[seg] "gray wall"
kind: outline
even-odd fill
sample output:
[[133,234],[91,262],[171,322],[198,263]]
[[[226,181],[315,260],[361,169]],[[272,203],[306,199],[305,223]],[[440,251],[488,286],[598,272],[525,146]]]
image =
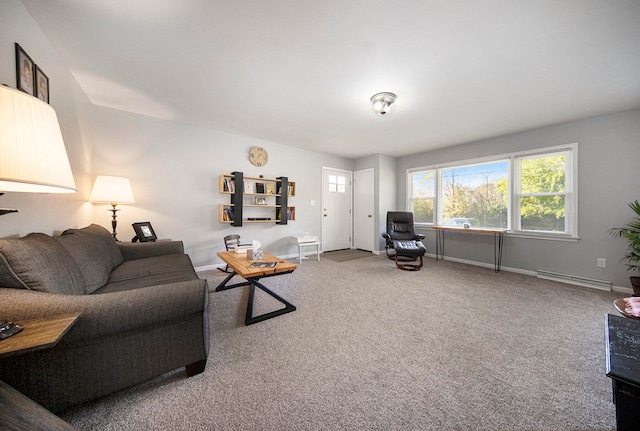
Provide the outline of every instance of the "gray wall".
[[[98,174],[126,176],[130,178],[136,199],[135,205],[122,206],[118,219],[123,231],[122,240],[130,240],[133,234],[130,223],[138,221],[150,221],[159,237],[184,240],[187,251],[198,268],[221,262],[214,253],[224,249],[222,239],[227,234],[240,234],[242,242],[260,241],[269,252],[278,255],[294,254],[298,248],[288,243],[289,236],[306,232],[321,235],[322,165],[352,171],[354,161],[324,154],[196,127],[182,123],[161,120],[103,107],[93,107],[93,136],[95,149],[91,161],[92,169]],[[245,224],[241,228],[218,222],[218,208],[220,203],[229,203],[229,195],[219,194],[219,176],[239,170],[246,176],[273,178],[285,176],[296,183],[296,196],[290,199],[290,205],[296,207],[296,220],[285,226],[272,223]],[[248,153],[251,146],[262,146],[269,152],[269,160],[265,167],[256,167],[249,162]],[[106,227],[109,222],[108,205],[95,205],[94,220]]]
[[385,242],[381,235],[386,229],[386,215],[387,211],[397,210],[396,205],[397,182],[396,169],[396,158],[384,155],[377,154],[356,160],[355,165],[355,170],[362,170],[370,168],[374,168],[374,183],[375,215],[376,237],[374,242],[375,246],[374,252],[384,251],[385,246]]
[[[578,200],[579,228],[580,239],[576,242],[518,238],[506,236],[503,260],[504,266],[527,271],[542,269],[613,282],[614,286],[631,287],[627,277],[631,275],[619,261],[627,247],[624,241],[608,236],[608,229],[623,225],[634,215],[626,204],[639,198],[640,171],[638,167],[640,142],[640,109],[592,118],[570,122],[410,156],[399,159],[397,167],[398,185],[397,203],[399,207],[406,208],[406,170],[410,168],[462,160],[577,142],[579,146]],[[492,264],[493,238],[476,236],[472,239],[465,236],[456,237],[449,235],[446,241],[446,254],[457,258]],[[429,253],[435,253],[435,234],[428,230],[426,243]],[[596,258],[607,258],[607,268],[596,268]]]
[[80,226],[91,220],[92,206],[85,201],[92,183],[90,161],[92,149],[91,136],[91,104],[43,33],[19,0],[1,0],[0,8],[0,84],[5,84],[12,88],[16,88],[15,57],[14,43],[18,43],[41,68],[50,80],[50,103],[56,111],[74,175],[75,182],[79,192],[74,194],[32,194],[8,193],[0,197],[0,206],[19,209],[19,213],[5,215],[0,218],[0,236],[19,236],[34,231],[50,233],[65,229],[71,226]]
[[[298,250],[287,242],[288,236],[305,232],[320,234],[322,193],[321,178],[323,165],[352,171],[354,164],[352,160],[195,127],[187,124],[162,120],[92,105],[21,2],[17,0],[2,0],[0,6],[0,82],[16,88],[14,42],[18,42],[50,78],[51,104],[57,112],[78,190],[76,194],[58,195],[9,193],[0,198],[1,206],[18,208],[21,213],[2,216],[0,227],[0,236],[19,236],[35,231],[53,234],[70,227],[81,227],[93,222],[110,229],[110,205],[87,203],[96,174],[123,176],[130,178],[136,201],[135,205],[122,205],[118,215],[118,239],[129,241],[134,234],[131,223],[138,221],[150,221],[159,237],[182,240],[196,267],[206,267],[220,262],[215,253],[223,249],[222,236],[233,233],[240,234],[244,243],[257,239],[272,253],[280,255],[294,254]],[[297,185],[297,196],[290,201],[296,208],[296,221],[284,226],[267,223],[236,227],[217,222],[218,204],[229,201],[229,196],[218,193],[219,174],[242,171],[249,176],[263,175],[267,177],[288,176]],[[269,153],[269,163],[261,168],[250,165],[247,152],[254,145],[263,146]]]
[[[222,249],[222,236],[232,233],[241,233],[243,241],[258,240],[276,254],[293,254],[296,250],[287,243],[287,236],[303,232],[321,233],[321,167],[325,166],[348,170],[375,168],[377,226],[380,233],[384,231],[386,211],[405,208],[406,169],[421,166],[575,142],[579,142],[579,242],[567,242],[507,237],[503,264],[507,267],[529,271],[544,269],[611,281],[616,285],[628,287],[628,273],[618,261],[625,251],[625,242],[607,235],[608,228],[624,224],[632,215],[626,203],[637,198],[640,173],[636,165],[640,135],[640,109],[562,124],[397,159],[376,154],[356,161],[194,127],[187,124],[161,120],[92,105],[47,39],[19,0],[1,0],[0,9],[0,83],[16,87],[14,42],[18,42],[50,78],[51,102],[58,115],[79,193],[66,195],[24,194],[8,193],[0,198],[0,206],[18,208],[21,213],[5,215],[0,220],[0,236],[17,236],[36,231],[52,234],[70,227],[80,227],[94,222],[109,228],[110,214],[106,205],[94,205],[87,202],[96,175],[120,175],[130,177],[137,204],[122,207],[118,217],[120,238],[127,241],[133,234],[130,224],[136,221],[151,221],[159,237],[182,239],[196,266],[203,267],[220,263],[214,253]],[[286,226],[258,225],[235,228],[217,222],[217,206],[229,198],[218,193],[218,175],[235,170],[254,176],[262,174],[267,177],[286,176],[297,183],[297,197],[292,201],[297,211],[297,221]],[[447,255],[491,264],[492,241],[487,238],[447,240]],[[269,152],[270,160],[266,167],[257,168],[248,163],[247,152],[252,145],[264,146]],[[435,251],[433,233],[429,231],[426,243],[430,253]],[[608,268],[595,268],[597,256],[608,260]],[[382,251],[384,243],[378,238],[378,247]]]

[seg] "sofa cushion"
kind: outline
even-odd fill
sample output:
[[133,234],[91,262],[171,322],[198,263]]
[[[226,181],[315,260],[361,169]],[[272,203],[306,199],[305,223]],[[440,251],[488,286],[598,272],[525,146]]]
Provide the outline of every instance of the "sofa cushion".
[[133,260],[124,262],[112,271],[111,276],[107,285],[95,292],[97,294],[112,292],[158,285],[199,279],[198,275],[196,274],[189,256],[185,254],[171,254]]
[[82,274],[75,260],[58,241],[47,235],[40,233],[32,233],[24,237],[0,239],[0,285],[5,287],[20,288],[60,294],[84,294],[84,282]]
[[89,226],[81,229],[70,229],[64,232],[61,236],[56,238],[64,247],[74,259],[79,267],[84,279],[84,291],[88,294],[93,292],[103,286],[108,282],[111,271],[116,267],[123,262],[123,256],[113,236],[105,229],[98,225],[93,224]]

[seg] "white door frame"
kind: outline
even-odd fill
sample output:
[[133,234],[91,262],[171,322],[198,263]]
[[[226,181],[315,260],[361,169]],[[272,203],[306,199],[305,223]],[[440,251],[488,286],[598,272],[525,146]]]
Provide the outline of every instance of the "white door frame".
[[325,171],[335,171],[344,173],[348,177],[349,181],[348,187],[351,194],[349,202],[349,212],[350,216],[349,225],[349,236],[350,238],[348,247],[353,249],[353,177],[353,171],[339,168],[332,168],[327,166],[323,166],[321,175],[322,193],[322,210],[320,214],[322,244],[324,253],[325,249],[325,244],[324,217],[326,205],[325,200],[325,184],[324,179],[325,175]]

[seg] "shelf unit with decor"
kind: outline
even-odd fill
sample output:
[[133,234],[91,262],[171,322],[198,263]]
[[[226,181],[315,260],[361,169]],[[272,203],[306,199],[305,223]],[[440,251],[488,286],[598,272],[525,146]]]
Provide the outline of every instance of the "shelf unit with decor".
[[[295,207],[289,206],[289,198],[295,196],[296,187],[295,182],[289,181],[287,177],[270,178],[248,177],[241,172],[233,172],[229,174],[221,174],[219,181],[219,193],[230,195],[230,203],[219,204],[218,217],[220,223],[229,223],[233,226],[241,226],[245,223],[272,223],[286,225],[290,221],[295,221]],[[283,209],[287,209],[285,214],[283,218]]]

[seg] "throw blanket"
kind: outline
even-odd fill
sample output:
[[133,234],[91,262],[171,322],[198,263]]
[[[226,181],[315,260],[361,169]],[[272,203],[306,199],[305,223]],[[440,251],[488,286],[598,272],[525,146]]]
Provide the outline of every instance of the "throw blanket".
[[635,317],[639,317],[640,319],[640,297],[631,297],[627,298],[624,298],[625,303],[625,305],[626,303],[625,312]]

